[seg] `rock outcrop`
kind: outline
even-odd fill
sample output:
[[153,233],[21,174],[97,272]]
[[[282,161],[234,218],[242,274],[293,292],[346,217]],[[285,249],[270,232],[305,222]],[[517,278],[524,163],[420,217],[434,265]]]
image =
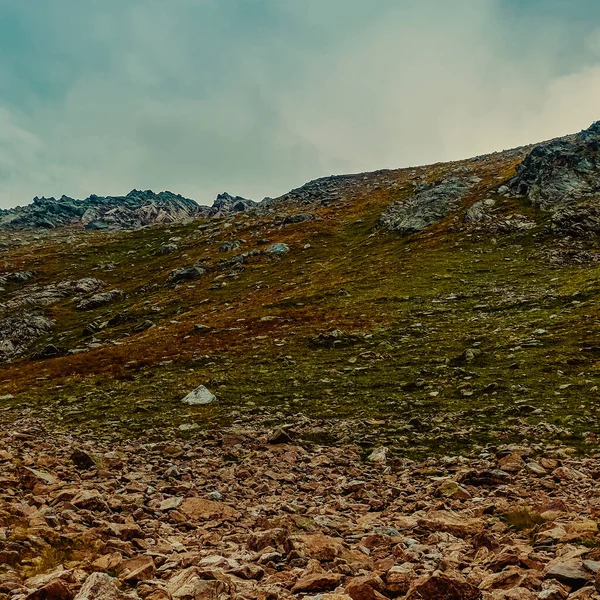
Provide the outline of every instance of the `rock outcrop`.
[[392,203],[381,216],[379,222],[380,227],[402,234],[408,234],[418,232],[440,221],[457,207],[475,181],[459,178],[451,178],[446,180],[432,184],[424,182],[417,185],[413,194],[410,198]]
[[535,147],[517,168],[518,173],[510,183],[510,191],[515,194],[527,197],[535,207],[547,210],[555,210],[566,205],[571,205],[580,200],[600,193],[600,121],[576,135],[558,139]]
[[53,324],[50,320],[39,314],[23,311],[0,319],[0,363],[17,357],[24,353],[34,341],[47,334],[52,330]]
[[209,211],[210,216],[213,217],[227,216],[239,212],[246,212],[250,209],[255,207],[259,204],[252,200],[244,198],[240,196],[233,196],[226,192],[218,195]]

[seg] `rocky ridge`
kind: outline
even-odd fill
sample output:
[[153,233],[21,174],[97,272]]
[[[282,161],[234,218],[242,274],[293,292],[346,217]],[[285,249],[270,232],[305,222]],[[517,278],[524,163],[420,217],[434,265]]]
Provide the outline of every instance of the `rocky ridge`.
[[60,199],[35,197],[32,204],[7,210],[0,210],[0,229],[54,228],[72,225],[84,226],[89,229],[105,229],[110,228],[133,229],[154,224],[165,224],[189,220],[206,214],[206,209],[200,206],[193,200],[168,192],[155,193],[150,190],[145,191],[133,190],[125,196],[109,197],[90,196],[83,200],[76,200],[63,195]]

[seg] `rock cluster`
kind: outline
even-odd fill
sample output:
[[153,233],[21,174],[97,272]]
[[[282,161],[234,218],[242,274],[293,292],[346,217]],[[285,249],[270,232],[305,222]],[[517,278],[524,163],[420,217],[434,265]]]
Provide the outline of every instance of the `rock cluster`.
[[508,447],[482,452],[478,457],[443,457],[419,463],[391,457],[381,447],[371,454],[373,459],[362,463],[358,447],[329,448],[296,443],[291,438],[253,430],[224,429],[205,434],[201,442],[169,438],[145,443],[87,440],[68,435],[48,436],[35,423],[22,421],[7,432],[0,457],[0,598],[8,600],[58,599],[101,600],[105,599],[190,600],[219,599],[257,600],[295,598],[330,600],[383,600],[387,598],[473,600],[598,598],[600,583],[597,480],[600,473],[599,459],[573,459],[563,447],[551,455],[536,455],[529,447]]

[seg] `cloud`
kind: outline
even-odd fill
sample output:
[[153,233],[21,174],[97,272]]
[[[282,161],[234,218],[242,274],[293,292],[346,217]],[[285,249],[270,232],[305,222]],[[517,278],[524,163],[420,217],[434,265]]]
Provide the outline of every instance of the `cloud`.
[[220,190],[257,198],[279,195],[311,178],[336,173],[405,166],[454,159],[520,145],[579,130],[598,118],[600,51],[600,29],[594,29],[594,4],[585,11],[567,11],[564,3],[506,0],[406,1],[296,0],[173,0],[89,1],[84,8],[74,0],[56,0],[51,9],[41,0],[30,0],[39,10],[9,0],[1,7],[0,47],[0,207],[26,203],[33,195],[73,195],[125,193],[132,188],[172,189],[208,204]]

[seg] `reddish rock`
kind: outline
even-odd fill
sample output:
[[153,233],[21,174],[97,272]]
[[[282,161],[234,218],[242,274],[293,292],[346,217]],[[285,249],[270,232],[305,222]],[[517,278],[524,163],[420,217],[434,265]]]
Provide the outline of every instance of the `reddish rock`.
[[122,563],[120,571],[119,578],[127,583],[131,584],[153,578],[155,567],[152,557],[148,556],[140,556],[125,561]]
[[303,546],[306,556],[324,562],[329,562],[334,560],[343,554],[345,549],[343,542],[340,538],[334,538],[326,536],[322,534],[313,534],[302,536],[299,539]]
[[56,579],[51,581],[38,590],[32,592],[26,596],[26,600],[73,600],[74,595],[69,586],[65,582],[60,579]]
[[173,600],[209,600],[232,597],[235,590],[232,584],[224,577],[219,579],[211,578],[213,574],[205,572],[197,567],[191,567],[174,575],[168,582],[165,590],[172,595]]
[[434,510],[429,512],[426,517],[420,518],[417,520],[418,526],[433,531],[441,531],[450,533],[457,537],[461,537],[474,536],[481,532],[484,526],[481,519],[471,518],[449,511]]
[[345,588],[348,595],[354,600],[385,600],[386,597],[379,592],[379,590],[383,589],[383,582],[380,577],[372,574],[365,576],[353,578],[349,582],[345,584]]
[[332,590],[340,584],[342,577],[340,574],[334,573],[311,573],[300,578],[296,583],[292,589],[292,593],[307,592],[318,592]]
[[407,563],[400,565],[395,565],[388,571],[385,577],[386,585],[386,590],[396,595],[406,594],[417,577],[413,564]]
[[196,497],[192,497],[184,500],[178,509],[189,518],[193,520],[234,520],[240,517],[238,512],[224,503]]
[[97,571],[120,571],[123,561],[123,555],[119,552],[113,552],[115,553],[106,554],[101,556],[92,563],[92,568]]

